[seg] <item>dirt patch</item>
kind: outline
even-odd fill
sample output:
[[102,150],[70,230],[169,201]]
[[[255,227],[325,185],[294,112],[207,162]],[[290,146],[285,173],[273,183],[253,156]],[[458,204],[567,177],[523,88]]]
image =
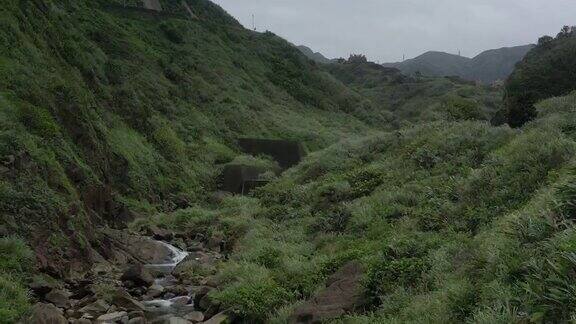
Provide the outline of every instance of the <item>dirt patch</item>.
[[365,304],[365,300],[361,281],[364,271],[361,265],[357,262],[353,261],[345,265],[327,280],[327,287],[314,296],[311,300],[307,302],[295,310],[290,319],[290,323],[321,323],[361,309]]

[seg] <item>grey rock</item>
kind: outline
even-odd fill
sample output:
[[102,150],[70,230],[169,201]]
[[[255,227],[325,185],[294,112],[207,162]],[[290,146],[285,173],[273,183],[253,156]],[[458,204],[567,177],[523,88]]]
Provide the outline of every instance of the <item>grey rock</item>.
[[92,321],[88,319],[84,318],[80,318],[82,319],[76,319],[72,321],[72,324],[92,324]]
[[109,311],[111,306],[104,301],[102,300],[98,300],[81,308],[79,311],[86,314],[89,314],[95,317],[106,313]]
[[166,323],[167,324],[191,324],[191,322],[185,319],[178,317],[170,317]]
[[176,297],[170,300],[172,302],[176,305],[177,305],[181,306],[186,305],[190,303],[191,299],[189,296],[179,296],[181,297]]
[[215,315],[208,320],[202,323],[207,324],[220,324],[227,323],[231,322],[231,319],[227,312],[222,312]]
[[137,317],[130,319],[128,322],[128,324],[146,324],[147,322],[145,318],[143,317]]
[[194,297],[194,303],[195,305],[199,305],[201,299],[213,290],[213,288],[206,286],[202,286],[195,292]]
[[112,303],[116,306],[120,307],[129,311],[145,311],[145,306],[140,302],[131,297],[127,292],[121,289],[117,289],[112,298]]
[[108,323],[127,323],[128,321],[128,316],[127,312],[123,311],[119,312],[117,312],[105,314],[97,318],[96,323],[103,323],[101,324]]
[[121,280],[133,282],[134,284],[147,287],[151,286],[154,282],[154,278],[150,272],[141,264],[137,264],[129,267],[121,276]]
[[141,317],[145,317],[145,315],[143,311],[130,311],[128,315],[130,319]]
[[204,319],[204,315],[203,313],[198,311],[194,311],[184,316],[184,320],[185,319],[193,323],[198,323],[203,321]]
[[72,295],[69,291],[62,289],[52,289],[47,295],[46,293],[45,299],[49,302],[60,308],[68,308],[71,306],[70,297]]
[[159,285],[152,285],[148,290],[146,295],[147,297],[152,299],[160,296],[164,293],[165,289],[165,288]]
[[51,304],[37,303],[32,308],[29,316],[25,323],[30,324],[68,324],[68,322],[64,316],[63,317],[62,311],[55,306]]

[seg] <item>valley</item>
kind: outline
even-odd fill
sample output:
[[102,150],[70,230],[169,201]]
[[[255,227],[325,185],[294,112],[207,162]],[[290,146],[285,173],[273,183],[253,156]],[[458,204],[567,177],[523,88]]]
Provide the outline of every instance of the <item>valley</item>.
[[576,269],[574,220],[576,141],[576,84],[573,77],[576,29],[568,29],[525,50],[507,82],[501,87],[478,84],[462,76],[414,74],[396,66],[382,66],[359,54],[336,62],[316,62],[276,34],[245,29],[237,20],[209,0],[116,1],[8,0],[0,10],[0,209],[0,323],[62,324],[117,323],[127,324],[254,323],[558,323],[570,321],[576,313],[573,274]]

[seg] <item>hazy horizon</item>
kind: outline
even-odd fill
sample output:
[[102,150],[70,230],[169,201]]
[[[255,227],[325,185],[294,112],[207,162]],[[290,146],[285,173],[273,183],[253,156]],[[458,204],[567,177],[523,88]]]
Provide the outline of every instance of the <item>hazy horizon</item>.
[[473,57],[485,50],[531,44],[544,34],[555,36],[563,25],[575,25],[576,0],[512,0],[504,2],[497,0],[473,0],[465,2],[457,0],[440,0],[434,3],[424,0],[393,0],[387,1],[367,0],[352,2],[341,0],[317,0],[313,1],[293,0],[214,0],[248,28],[252,28],[252,13],[255,17],[256,27],[259,31],[269,30],[297,45],[305,45],[329,58],[346,57],[352,53],[361,53],[378,62],[399,62],[404,54],[408,60],[428,51],[439,51]]

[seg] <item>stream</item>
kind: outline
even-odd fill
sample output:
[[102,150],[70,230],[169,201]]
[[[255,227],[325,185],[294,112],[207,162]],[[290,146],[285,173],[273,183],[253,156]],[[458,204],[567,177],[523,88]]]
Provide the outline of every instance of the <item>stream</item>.
[[[148,300],[142,302],[146,309],[152,319],[167,315],[178,316],[183,316],[191,312],[195,311],[194,298],[193,293],[189,291],[189,295],[169,298]],[[145,267],[155,273],[161,275],[155,279],[154,286],[165,288],[176,285],[180,282],[170,273],[191,254],[168,243],[161,241],[156,241],[168,248],[171,254],[167,259],[166,263],[154,264],[146,264]]]

